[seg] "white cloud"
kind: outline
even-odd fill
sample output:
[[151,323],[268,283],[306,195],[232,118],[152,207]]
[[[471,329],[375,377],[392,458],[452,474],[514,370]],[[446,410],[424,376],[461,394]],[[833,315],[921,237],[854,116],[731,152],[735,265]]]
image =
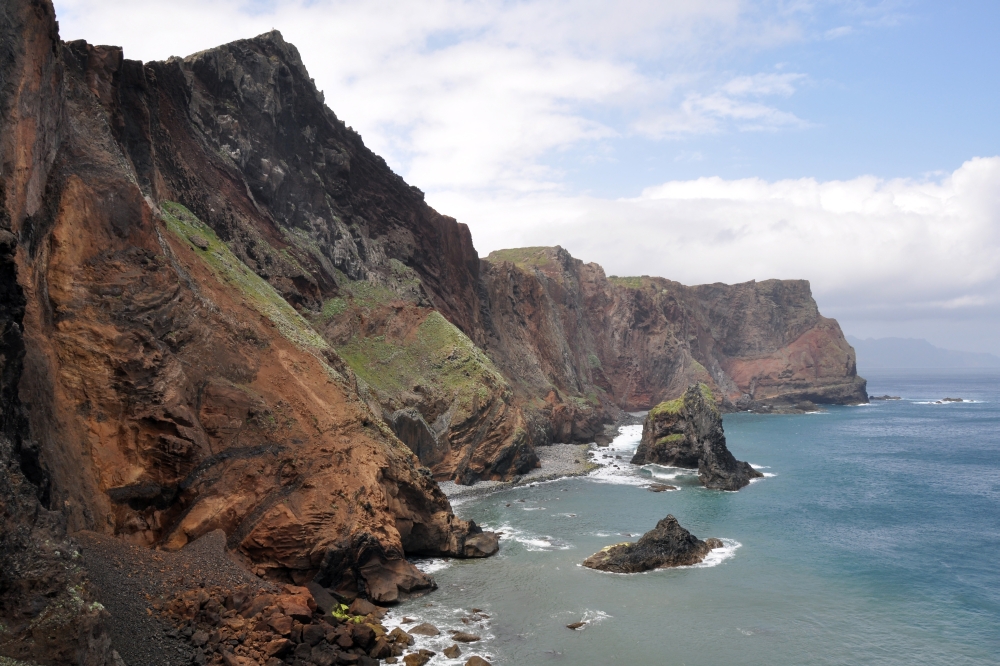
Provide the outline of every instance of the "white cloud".
[[809,278],[820,303],[844,318],[919,319],[1000,311],[1000,157],[970,159],[954,172],[936,180],[885,180],[869,176],[843,181],[702,178],[669,182],[645,189],[637,198],[615,200],[542,194],[525,197],[470,198],[460,192],[434,194],[431,203],[469,223],[479,252],[520,245],[563,245],[579,258],[602,264],[610,275],[660,275],[689,284],[774,278]]
[[56,0],[63,38],[124,45],[127,58],[148,60],[186,54],[277,27],[298,49],[333,110],[362,134],[367,144],[410,181],[426,190],[445,188],[532,191],[564,186],[561,174],[546,167],[546,157],[557,151],[631,135],[666,137],[737,130],[800,127],[804,122],[763,99],[790,96],[803,77],[798,74],[749,73],[735,77],[713,73],[713,63],[726,54],[751,52],[802,39],[797,3],[752,3],[745,0],[639,0],[625,3],[611,0],[508,2],[500,0],[427,0],[401,3],[382,0],[279,0],[247,3],[234,0]]

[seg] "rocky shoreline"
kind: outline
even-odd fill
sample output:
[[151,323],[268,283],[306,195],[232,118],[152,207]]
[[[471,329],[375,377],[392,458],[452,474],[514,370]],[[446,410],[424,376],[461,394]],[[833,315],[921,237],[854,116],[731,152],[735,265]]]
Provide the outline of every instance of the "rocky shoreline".
[[602,466],[589,460],[588,455],[592,446],[601,447],[607,446],[620,432],[621,427],[628,425],[641,425],[646,412],[636,413],[622,412],[614,422],[605,426],[604,431],[595,438],[595,442],[584,444],[552,444],[535,449],[539,459],[539,466],[525,474],[520,475],[509,481],[497,481],[481,480],[472,485],[461,485],[451,481],[438,482],[438,485],[451,502],[462,501],[476,497],[481,497],[501,490],[569,477],[585,476]]

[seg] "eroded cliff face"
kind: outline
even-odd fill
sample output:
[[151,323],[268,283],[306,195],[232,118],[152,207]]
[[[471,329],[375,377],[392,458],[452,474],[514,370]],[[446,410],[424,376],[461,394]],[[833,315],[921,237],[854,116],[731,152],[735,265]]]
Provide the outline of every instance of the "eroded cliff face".
[[[428,471],[392,432],[349,366],[303,314],[321,313],[324,300],[351,284],[378,284],[380,270],[392,275],[391,252],[405,252],[424,272],[408,269],[388,287],[414,310],[471,326],[464,313],[430,306],[444,288],[472,293],[475,262],[452,274],[473,251],[467,230],[433,212],[324,107],[293,50],[275,34],[191,58],[147,65],[123,59],[120,49],[59,42],[50,2],[24,0],[6,5],[0,21],[4,41],[2,127],[0,142],[4,321],[3,404],[11,461],[34,488],[41,509],[54,509],[67,529],[112,533],[136,543],[175,549],[214,529],[225,530],[229,548],[267,578],[353,588],[388,603],[406,590],[394,583],[419,574],[403,558],[408,552],[480,557],[495,548],[474,524],[457,519]],[[438,247],[460,259],[442,263]]]
[[324,585],[354,587],[391,602],[406,552],[480,556],[496,547],[475,525],[456,519],[433,479],[510,478],[537,465],[534,446],[554,441],[591,441],[621,409],[642,409],[679,394],[693,381],[706,381],[733,407],[864,400],[864,384],[835,322],[820,317],[805,282],[776,282],[687,287],[659,278],[616,279],[556,248],[531,248],[478,258],[467,227],[437,213],[326,107],[295,50],[274,32],[166,62],[132,62],[116,47],[60,42],[49,0],[11,0],[0,15],[2,80],[0,288],[4,311],[3,414],[10,458],[43,507],[69,527],[115,534],[136,543],[175,549],[215,528],[226,531],[229,548],[262,576],[297,582],[313,577]]
[[[608,419],[615,409],[642,410],[681,395],[690,384],[702,381],[711,386],[724,410],[790,411],[808,408],[809,403],[850,404],[866,402],[865,380],[857,376],[854,352],[835,321],[821,316],[806,281],[772,280],[731,285],[715,284],[690,287],[658,277],[608,278],[600,266],[581,262],[559,247],[496,251],[483,261],[482,272],[486,348],[504,373],[521,379],[516,389],[528,396],[526,410],[544,413],[555,426],[551,434],[559,441],[586,441],[602,418]],[[567,418],[564,423],[552,415],[562,412]],[[546,396],[556,409],[538,399]]]

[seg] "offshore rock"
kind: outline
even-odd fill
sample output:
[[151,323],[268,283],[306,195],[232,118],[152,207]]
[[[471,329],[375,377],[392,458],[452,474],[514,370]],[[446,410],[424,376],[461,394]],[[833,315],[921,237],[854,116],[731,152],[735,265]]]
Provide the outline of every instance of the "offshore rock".
[[656,527],[645,534],[635,543],[625,543],[609,546],[589,557],[583,562],[583,566],[598,570],[616,573],[635,573],[662,568],[692,565],[701,562],[711,550],[722,546],[722,542],[716,539],[700,540],[681,526],[673,515],[668,515],[657,523]]
[[727,447],[720,414],[711,391],[706,384],[692,384],[681,398],[661,403],[651,410],[644,421],[642,439],[631,462],[638,465],[653,463],[666,466],[698,469],[700,482],[707,488],[735,491],[749,484],[751,479],[764,476],[747,463],[736,460]]

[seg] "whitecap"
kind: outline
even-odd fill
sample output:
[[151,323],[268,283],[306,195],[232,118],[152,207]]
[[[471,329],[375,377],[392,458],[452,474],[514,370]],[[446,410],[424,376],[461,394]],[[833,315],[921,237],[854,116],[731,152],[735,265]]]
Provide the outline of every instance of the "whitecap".
[[537,535],[515,528],[508,523],[496,528],[487,528],[484,524],[484,528],[501,533],[500,540],[514,541],[522,545],[526,551],[541,552],[556,550],[568,550],[573,548],[572,544],[548,535]]
[[740,542],[730,539],[722,538],[723,547],[711,550],[702,562],[695,564],[676,568],[682,569],[695,568],[708,568],[717,566],[735,555],[736,550],[742,546]]
[[431,574],[449,567],[452,565],[451,560],[440,558],[431,558],[427,559],[413,559],[409,560],[417,569],[426,574]]
[[[448,665],[461,666],[473,653],[485,656],[492,654],[495,660],[495,654],[490,651],[488,645],[495,637],[491,630],[489,608],[485,616],[471,613],[466,609],[432,605],[419,608],[405,608],[401,610],[392,610],[388,616],[382,620],[383,626],[389,631],[398,626],[404,631],[413,624],[427,622],[437,627],[442,632],[436,636],[425,636],[413,634],[414,643],[407,651],[426,649],[438,653],[428,662],[429,666]],[[443,649],[455,643],[451,634],[452,630],[471,632],[480,636],[481,640],[463,650],[463,654],[457,659],[449,659],[443,655]],[[401,620],[408,612],[417,622],[402,625]],[[476,618],[475,623],[468,625],[461,622],[461,617]]]

